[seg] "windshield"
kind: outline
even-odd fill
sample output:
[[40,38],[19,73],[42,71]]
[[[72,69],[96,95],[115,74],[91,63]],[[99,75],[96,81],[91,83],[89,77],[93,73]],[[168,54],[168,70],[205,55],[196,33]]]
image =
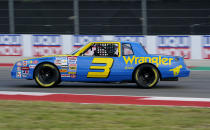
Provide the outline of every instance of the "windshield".
[[84,45],[83,45],[77,49],[72,51],[70,54],[71,55],[75,55],[80,49],[84,47]]

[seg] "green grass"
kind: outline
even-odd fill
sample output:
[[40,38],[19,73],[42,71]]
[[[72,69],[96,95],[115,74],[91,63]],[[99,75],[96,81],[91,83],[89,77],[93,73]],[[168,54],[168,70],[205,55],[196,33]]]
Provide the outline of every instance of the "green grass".
[[84,129],[82,130],[92,129],[115,130],[128,129],[132,130],[139,129],[152,130],[150,129],[159,130],[176,130],[180,129],[189,130],[194,130],[192,129],[201,130],[210,129],[210,108],[195,108],[177,107],[137,106],[129,105],[131,106],[119,105],[83,104],[66,103],[44,102],[15,101],[0,101],[0,130],[60,130],[62,129],[67,130]]

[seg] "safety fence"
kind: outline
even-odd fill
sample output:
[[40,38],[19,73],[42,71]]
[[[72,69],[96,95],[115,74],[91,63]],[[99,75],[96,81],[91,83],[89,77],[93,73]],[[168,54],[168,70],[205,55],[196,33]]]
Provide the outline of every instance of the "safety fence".
[[0,0],[0,33],[4,34],[8,33],[13,34],[72,34],[79,35],[83,34],[88,35],[203,35],[210,34],[210,7],[209,9],[210,1],[208,0]]
[[26,34],[0,34],[0,56],[16,56],[31,57],[35,57],[49,55],[68,54],[75,49],[84,45],[88,44],[89,42],[108,41],[125,41],[138,42],[142,44],[150,54],[159,54],[179,56],[183,56],[187,59],[210,59],[210,35],[182,35],[184,36],[179,35],[175,36],[176,35],[157,35],[153,36],[127,35],[44,35],[38,34],[40,35]]

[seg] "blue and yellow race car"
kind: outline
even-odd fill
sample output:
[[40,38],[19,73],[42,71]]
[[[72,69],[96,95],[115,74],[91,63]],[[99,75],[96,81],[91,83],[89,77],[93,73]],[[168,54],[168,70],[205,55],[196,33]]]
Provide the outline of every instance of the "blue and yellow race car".
[[187,77],[190,73],[189,69],[185,65],[183,57],[158,55],[148,54],[140,43],[128,42],[91,42],[68,55],[64,55],[46,56],[35,58],[27,59],[16,62],[11,72],[12,78],[23,79],[34,79],[39,86],[44,87],[51,87],[56,85],[63,81],[74,82],[135,82],[139,87],[146,88],[150,88],[155,87],[159,80],[166,81],[177,81],[179,77]]

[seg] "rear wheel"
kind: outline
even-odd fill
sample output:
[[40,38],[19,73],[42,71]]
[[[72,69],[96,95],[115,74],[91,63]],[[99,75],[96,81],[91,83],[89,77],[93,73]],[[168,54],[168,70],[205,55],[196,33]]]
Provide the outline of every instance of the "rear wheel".
[[143,88],[151,88],[153,87],[158,83],[159,79],[159,74],[157,69],[152,65],[148,64],[143,64],[145,65],[141,65],[140,68],[139,66],[135,72],[134,77],[137,84],[139,86]]
[[41,87],[52,87],[58,84],[60,80],[60,74],[57,68],[53,65],[49,63],[44,63],[40,65],[35,69],[34,75],[36,83]]

